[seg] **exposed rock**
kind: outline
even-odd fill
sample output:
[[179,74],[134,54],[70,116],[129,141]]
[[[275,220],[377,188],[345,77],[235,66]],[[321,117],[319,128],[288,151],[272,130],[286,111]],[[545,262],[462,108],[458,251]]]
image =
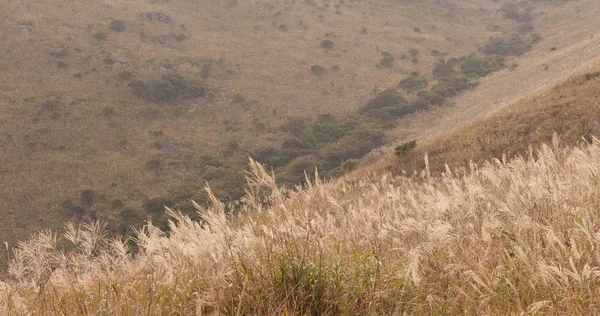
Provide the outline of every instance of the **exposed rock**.
[[116,61],[118,62],[116,62],[112,65],[112,69],[115,70],[120,70],[124,68],[124,64],[120,62]]
[[171,24],[172,20],[169,15],[161,11],[156,11],[148,13],[145,16],[147,20],[159,23],[166,24]]
[[20,33],[21,36],[24,37],[28,37],[31,33],[31,31],[27,28],[21,28]]
[[595,123],[589,130],[587,134],[588,138],[596,138],[600,139],[600,124],[596,123]]
[[377,148],[372,150],[366,155],[361,159],[360,164],[362,166],[369,165],[378,161],[384,158],[388,154],[386,150],[382,148]]
[[20,35],[24,37],[27,37],[32,34],[31,33],[33,30],[33,25],[29,24],[22,24],[24,25],[19,25],[20,31]]

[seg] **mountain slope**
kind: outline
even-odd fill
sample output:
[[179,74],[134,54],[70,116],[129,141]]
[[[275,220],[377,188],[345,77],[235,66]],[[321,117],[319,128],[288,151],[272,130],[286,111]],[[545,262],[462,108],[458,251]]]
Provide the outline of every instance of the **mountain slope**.
[[[520,63],[511,73],[504,69],[479,79],[480,87],[457,96],[443,106],[383,124],[369,120],[347,136],[317,144],[292,133],[290,123],[299,122],[311,137],[319,114],[330,114],[343,128],[347,118],[354,129],[358,110],[385,89],[396,89],[399,82],[417,72],[433,86],[432,68],[441,59],[459,58],[479,51],[490,37],[509,38],[523,23],[498,14],[511,1],[336,1],[146,1],[128,2],[106,1],[11,1],[2,2],[0,38],[5,52],[0,55],[0,146],[0,213],[0,239],[13,245],[37,229],[58,228],[71,220],[81,223],[94,219],[109,221],[112,233],[128,234],[130,224],[140,225],[149,215],[165,229],[164,203],[194,215],[190,200],[209,201],[202,188],[207,180],[219,198],[233,200],[243,195],[243,177],[248,155],[264,160],[289,153],[284,146],[296,146],[277,168],[278,178],[290,186],[303,177],[303,170],[318,167],[326,176],[338,175],[342,162],[350,162],[385,140],[391,142],[427,137],[468,121],[498,107],[487,102],[492,95],[501,96],[497,101],[508,103],[546,82],[547,77],[558,78],[574,68],[569,56],[587,56],[597,42],[586,38],[595,25],[595,1],[535,1],[520,4],[519,11],[532,15],[531,27],[542,35],[542,41],[522,56],[506,56],[506,64]],[[514,89],[513,76],[531,79],[522,90]],[[551,64],[547,73],[540,70],[541,64],[560,57],[563,67]],[[381,63],[388,56],[395,58],[391,68]],[[331,49],[320,46],[327,39],[335,44]],[[404,93],[412,102],[418,94]],[[310,70],[319,65],[325,72]],[[182,87],[171,87],[179,81]]]

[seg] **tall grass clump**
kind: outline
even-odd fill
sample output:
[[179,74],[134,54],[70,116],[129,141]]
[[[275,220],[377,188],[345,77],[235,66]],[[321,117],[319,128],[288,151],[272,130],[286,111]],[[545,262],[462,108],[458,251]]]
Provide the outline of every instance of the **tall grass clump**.
[[411,177],[393,177],[389,174],[372,174],[359,179],[348,177],[329,182],[310,181],[295,190],[278,189],[273,175],[251,160],[245,199],[239,213],[225,213],[226,209],[207,188],[211,205],[208,209],[196,205],[201,221],[194,221],[174,210],[168,209],[170,232],[166,235],[149,221],[131,242],[105,239],[102,224],[68,225],[62,237],[45,231],[16,246],[6,275],[0,283],[0,309],[6,315],[86,315],[90,314],[141,315],[268,314],[272,315],[379,314],[482,314],[505,315],[528,314],[596,314],[600,307],[600,220],[597,212],[600,201],[600,143],[563,150],[556,141],[522,157],[490,161],[481,167],[471,163],[467,170],[447,171],[439,176],[431,176],[426,162],[422,174]]

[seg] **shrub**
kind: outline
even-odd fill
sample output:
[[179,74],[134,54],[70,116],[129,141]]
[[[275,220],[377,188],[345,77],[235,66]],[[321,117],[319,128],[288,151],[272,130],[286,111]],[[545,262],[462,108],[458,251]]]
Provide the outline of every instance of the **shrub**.
[[414,112],[418,110],[424,110],[428,109],[431,105],[431,104],[428,100],[421,98],[420,98],[412,102],[411,103],[411,110]]
[[233,103],[243,103],[245,101],[245,97],[240,93],[238,93],[234,96],[233,101]]
[[141,80],[137,80],[131,81],[128,85],[133,91],[136,96],[148,99],[157,102],[173,102],[181,99],[185,100],[186,99],[202,97],[205,93],[205,89],[197,83],[191,82],[179,74],[177,73],[168,73],[163,76],[162,79],[157,82],[146,83]]
[[508,40],[501,38],[494,37],[489,39],[482,51],[487,55],[496,55],[507,56],[511,55],[518,56],[522,55],[531,49],[532,45],[521,37],[517,36],[511,36]]
[[430,91],[426,91],[420,95],[421,98],[426,100],[430,103],[434,105],[441,105],[445,102],[445,97],[441,94],[434,92]]
[[426,78],[418,76],[411,75],[411,76],[401,80],[399,84],[399,87],[409,92],[413,92],[424,88],[428,85]]
[[313,135],[317,141],[322,142],[329,142],[337,140],[343,136],[348,134],[359,126],[358,122],[352,118],[349,118],[343,121],[339,122],[332,116],[328,114],[320,114],[316,118],[312,128]]
[[441,83],[453,88],[457,92],[473,88],[476,84],[471,83],[469,78],[465,76],[459,76],[455,75],[455,76],[446,77],[442,79]]
[[335,44],[333,41],[329,40],[325,40],[320,43],[320,47],[325,49],[330,50],[334,48]]
[[390,68],[392,67],[395,60],[394,57],[390,56],[386,56],[382,58],[379,63],[379,66],[383,68]]
[[206,79],[211,76],[210,75],[212,70],[212,64],[207,62],[208,63],[204,63],[201,68],[200,74],[203,79]]
[[373,109],[364,113],[363,116],[369,118],[378,122],[384,122],[382,123],[388,122],[394,120],[394,118],[389,112],[384,110],[385,109]]
[[386,107],[390,107],[409,104],[407,100],[399,93],[391,89],[387,89],[377,95],[374,99],[370,101],[359,109],[359,113],[363,114],[370,110],[375,109],[381,109]]
[[534,29],[533,25],[529,23],[524,23],[526,24],[520,24],[516,29],[518,33],[523,34],[529,33],[533,31]]
[[453,75],[457,72],[456,71],[453,63],[438,61],[439,62],[434,65],[434,68],[432,72],[433,74],[436,78],[441,78]]
[[483,77],[491,73],[499,70],[505,67],[505,61],[504,57],[498,56],[487,56],[482,58],[475,55],[470,55],[463,59],[460,68],[462,73],[467,76],[472,77],[476,76],[479,77]]
[[419,54],[419,50],[415,49],[416,48],[412,48],[409,50],[409,54],[413,57],[415,57]]
[[105,40],[107,36],[106,35],[106,34],[102,32],[98,32],[93,35],[93,37],[97,40]]
[[132,90],[136,96],[141,97],[145,95],[148,89],[148,88],[145,82],[141,80],[133,80],[135,81],[131,81],[128,85]]
[[193,84],[188,86],[183,90],[182,95],[183,99],[189,99],[198,98],[204,96],[205,92],[205,91],[204,87]]
[[399,156],[400,157],[406,154],[415,148],[416,148],[416,141],[414,140],[412,141],[406,142],[400,145],[395,148],[395,155]]
[[120,213],[121,218],[127,223],[140,223],[144,219],[143,218],[135,208],[128,206],[123,209]]
[[124,21],[120,20],[113,20],[110,25],[110,29],[117,32],[122,32],[126,30],[126,25]]
[[94,191],[90,189],[87,189],[80,192],[80,201],[83,206],[87,207],[92,206],[96,198],[96,195]]
[[351,159],[344,161],[341,165],[341,170],[343,173],[347,173],[352,171],[356,169],[360,164],[360,160],[356,159]]
[[448,98],[456,95],[457,93],[456,89],[447,83],[445,82],[440,82],[431,88],[431,92],[441,95],[445,98]]
[[300,117],[287,117],[286,121],[280,126],[280,129],[285,132],[289,133],[289,134],[294,136],[300,138],[304,135],[307,127],[306,121],[304,118]]
[[290,138],[292,139],[288,139],[283,142],[281,148],[283,149],[290,148],[301,149],[305,148],[305,146],[302,142],[295,138]]
[[380,146],[382,144],[384,135],[382,130],[376,129],[360,128],[345,136],[341,137],[338,141],[330,143],[325,146],[318,152],[318,156],[322,161],[326,161],[331,169],[341,165],[346,160],[359,158],[363,156],[373,149]]
[[163,102],[173,100],[177,97],[180,92],[180,90],[176,87],[169,81],[165,80],[161,80],[153,89],[152,94],[153,99],[159,102]]
[[107,105],[103,107],[102,111],[102,115],[105,117],[111,117],[115,115],[116,113],[115,107],[110,105]]
[[289,178],[287,180],[292,183],[296,184],[304,182],[305,178],[305,172],[309,179],[314,179],[314,175],[316,170],[323,170],[323,165],[317,157],[311,155],[307,156],[300,157],[290,162],[288,166],[286,166],[285,171]]
[[505,18],[514,20],[522,22],[529,22],[533,20],[533,17],[527,12],[515,4],[507,4],[503,6],[502,5],[501,11],[502,11]]
[[143,203],[143,207],[145,211],[149,214],[155,214],[155,215],[164,213],[165,209],[165,206],[170,206],[173,202],[168,199],[163,197],[160,197],[156,198],[152,198],[147,200]]
[[319,65],[315,65],[311,66],[310,70],[313,75],[320,76],[326,73],[326,69]]

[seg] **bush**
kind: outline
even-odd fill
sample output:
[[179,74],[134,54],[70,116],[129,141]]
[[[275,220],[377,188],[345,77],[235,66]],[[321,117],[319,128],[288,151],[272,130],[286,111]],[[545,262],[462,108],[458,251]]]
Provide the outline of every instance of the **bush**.
[[336,121],[332,115],[326,114],[321,114],[317,116],[317,117],[313,125],[312,130],[313,135],[318,142],[330,142],[335,141],[357,128],[359,124],[355,119],[350,118],[341,122]]
[[90,189],[87,189],[80,192],[80,201],[83,206],[87,207],[92,206],[96,198],[96,195],[94,191]]
[[455,74],[456,72],[455,68],[453,63],[438,61],[440,62],[436,63],[432,72],[435,77],[439,79],[440,78],[447,77]]
[[483,77],[493,72],[503,69],[505,66],[505,61],[504,57],[498,56],[487,56],[482,58],[477,56],[473,54],[467,57],[463,58],[460,68],[462,73],[467,76],[472,77],[476,76],[479,77]]
[[411,48],[409,51],[409,53],[413,58],[417,56],[419,54],[419,50],[415,49],[416,48]]
[[102,32],[98,32],[93,35],[93,37],[97,40],[105,40],[107,36],[106,35],[106,34]]
[[312,66],[311,66],[310,70],[313,75],[320,76],[326,73],[327,72],[326,69],[319,65],[314,65]]
[[431,105],[431,104],[428,100],[421,98],[418,99],[412,102],[410,106],[413,113],[414,112],[420,110],[424,110],[428,109]]
[[307,128],[307,124],[305,119],[301,117],[287,117],[286,121],[280,126],[280,130],[281,130],[294,136],[300,138],[305,134]]
[[399,84],[399,87],[409,92],[413,92],[424,88],[427,87],[428,83],[426,79],[426,78],[418,76],[411,75],[411,76],[401,80]]
[[475,84],[471,83],[469,78],[465,76],[458,76],[454,76],[446,77],[442,79],[441,83],[445,84],[447,87],[451,87],[457,92],[469,89],[475,87]]
[[359,113],[363,114],[370,110],[375,109],[380,109],[388,107],[398,106],[401,105],[405,105],[409,103],[401,94],[391,89],[387,89],[377,95],[374,99],[370,101],[359,109]]
[[200,75],[203,79],[208,79],[206,78],[210,77],[212,69],[212,64],[207,62],[208,63],[204,63],[201,68]]
[[171,82],[166,80],[163,80],[154,86],[152,93],[152,98],[158,102],[164,102],[176,99],[179,94],[181,90],[174,86]]
[[414,140],[412,141],[406,142],[400,145],[395,148],[395,155],[400,157],[406,154],[415,148],[416,148],[416,141]]
[[518,33],[523,34],[529,33],[533,31],[534,29],[533,25],[529,23],[525,23],[525,24],[518,25],[516,29]]
[[113,20],[110,25],[110,29],[117,32],[122,32],[126,30],[126,25],[124,21],[120,20]]
[[335,44],[333,41],[329,40],[325,40],[320,43],[320,47],[325,49],[330,50],[334,48]]
[[183,90],[182,95],[183,99],[189,99],[198,98],[204,96],[205,92],[205,88],[194,84],[188,86]]
[[427,100],[430,104],[437,105],[441,105],[445,102],[445,97],[442,95],[435,92],[427,91],[426,91],[420,95],[421,98]]
[[152,198],[147,200],[143,203],[143,207],[145,211],[149,214],[159,215],[165,212],[165,206],[169,206],[173,203],[168,199],[163,197],[158,197],[160,198]]
[[501,9],[505,18],[515,20],[521,22],[529,22],[533,20],[533,17],[526,11],[521,8],[517,5],[515,4],[505,4]]
[[311,155],[307,156],[300,157],[290,162],[288,166],[286,166],[285,170],[288,177],[288,181],[294,184],[303,183],[305,180],[305,172],[309,179],[314,179],[315,172],[318,168],[318,170],[322,171],[324,167],[317,157]]
[[394,57],[390,56],[386,56],[382,58],[379,63],[379,66],[383,68],[390,68],[392,67],[395,60]]
[[135,208],[128,206],[123,209],[120,213],[121,218],[127,223],[141,223],[143,219],[143,218]]
[[512,36],[507,40],[500,38],[494,37],[489,39],[482,51],[487,55],[494,55],[507,56],[511,55],[518,56],[522,55],[531,49],[532,45],[521,37],[517,36]]
[[110,105],[107,105],[103,107],[102,111],[102,115],[105,117],[111,117],[115,115],[116,113],[115,107]]
[[340,165],[346,160],[360,158],[375,148],[380,146],[383,142],[383,131],[376,129],[361,128],[339,139],[338,141],[330,143],[325,146],[318,152],[318,156],[323,161],[327,161],[330,170]]
[[363,116],[364,116],[378,122],[382,122],[383,123],[392,121],[394,118],[389,112],[384,110],[385,109],[373,109],[364,113]]
[[147,83],[141,80],[134,80],[127,85],[132,88],[133,92],[136,96],[148,99],[157,102],[173,102],[182,99],[188,99],[202,97],[205,93],[205,89],[197,83],[191,82],[178,73],[169,73],[164,75],[160,81]]

